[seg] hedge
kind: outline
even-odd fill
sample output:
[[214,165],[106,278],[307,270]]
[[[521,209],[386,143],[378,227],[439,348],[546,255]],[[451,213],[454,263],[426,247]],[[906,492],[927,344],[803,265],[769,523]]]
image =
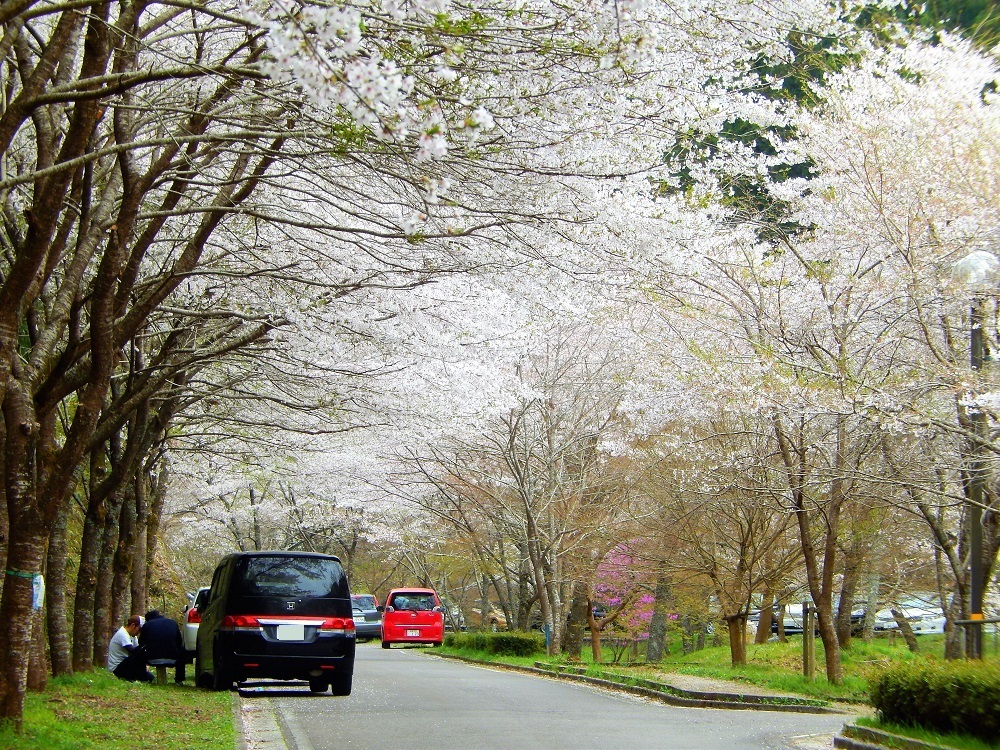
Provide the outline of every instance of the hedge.
[[993,662],[969,661],[907,662],[898,664],[875,674],[869,680],[870,700],[881,721],[906,726],[919,727],[941,733],[960,733],[970,735],[991,743],[1000,741],[1000,664]]
[[531,656],[538,653],[544,653],[545,649],[544,638],[540,634],[512,631],[506,632],[469,632],[447,633],[444,638],[444,645],[453,648],[480,651],[495,655],[512,656]]

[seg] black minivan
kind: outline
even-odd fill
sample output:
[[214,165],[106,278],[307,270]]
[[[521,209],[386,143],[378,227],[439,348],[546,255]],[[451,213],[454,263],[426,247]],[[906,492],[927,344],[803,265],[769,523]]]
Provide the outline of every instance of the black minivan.
[[197,637],[196,680],[199,685],[220,690],[249,679],[307,680],[311,691],[321,693],[332,687],[332,694],[345,696],[351,693],[356,641],[348,581],[340,560],[334,556],[288,550],[232,553],[223,558],[215,570]]

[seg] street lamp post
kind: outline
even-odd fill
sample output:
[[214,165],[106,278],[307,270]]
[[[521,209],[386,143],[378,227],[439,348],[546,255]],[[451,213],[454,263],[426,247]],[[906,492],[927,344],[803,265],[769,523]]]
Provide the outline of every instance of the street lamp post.
[[[983,612],[982,607],[984,586],[982,540],[982,512],[985,494],[985,463],[983,447],[988,437],[987,414],[977,405],[971,404],[970,411],[974,437],[969,463],[969,502],[970,612],[966,635],[967,658],[980,659],[982,655]],[[954,265],[954,277],[972,291],[970,314],[970,363],[974,372],[979,373],[983,367],[985,351],[983,332],[983,304],[988,294],[997,292],[997,283],[1000,278],[1000,262],[994,254],[984,251],[974,251]]]

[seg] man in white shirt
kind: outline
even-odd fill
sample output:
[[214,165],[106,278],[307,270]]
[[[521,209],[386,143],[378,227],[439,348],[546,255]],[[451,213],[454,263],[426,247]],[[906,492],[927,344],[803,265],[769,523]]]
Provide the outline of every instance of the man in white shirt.
[[125,625],[118,629],[110,641],[108,656],[108,669],[120,679],[131,681],[141,681],[152,682],[155,678],[146,668],[145,658],[139,647],[137,637],[143,623],[142,617],[133,614],[128,620]]

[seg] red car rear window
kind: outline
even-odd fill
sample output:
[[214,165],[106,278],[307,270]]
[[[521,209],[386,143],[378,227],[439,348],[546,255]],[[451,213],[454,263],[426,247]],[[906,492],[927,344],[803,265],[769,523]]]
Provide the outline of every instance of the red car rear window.
[[402,592],[395,594],[389,605],[398,610],[411,611],[431,611],[437,604],[434,594],[419,592]]

